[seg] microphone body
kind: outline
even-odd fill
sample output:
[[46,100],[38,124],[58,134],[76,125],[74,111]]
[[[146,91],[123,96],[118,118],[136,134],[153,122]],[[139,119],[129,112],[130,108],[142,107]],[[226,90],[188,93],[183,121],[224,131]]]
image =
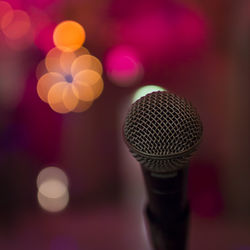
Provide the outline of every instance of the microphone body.
[[155,250],[182,250],[186,249],[188,223],[189,221],[189,208],[186,195],[187,175],[187,169],[180,170],[174,174],[159,174],[155,175],[151,172],[142,168],[144,177],[144,180],[148,196],[148,203],[145,211],[151,235],[151,240]]
[[126,117],[123,128],[123,134],[124,140],[133,156],[138,160],[141,165],[148,197],[148,203],[146,207],[146,215],[151,235],[151,240],[155,250],[185,250],[186,248],[188,223],[189,219],[189,208],[186,193],[187,188],[188,168],[190,157],[200,143],[202,132],[202,125],[198,114],[193,106],[186,100],[166,91],[158,91],[145,96],[133,103]]

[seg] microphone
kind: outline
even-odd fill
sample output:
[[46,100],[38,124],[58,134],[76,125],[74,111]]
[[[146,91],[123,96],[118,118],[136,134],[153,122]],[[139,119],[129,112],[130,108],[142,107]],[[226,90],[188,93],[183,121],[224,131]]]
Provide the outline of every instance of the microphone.
[[167,91],[154,92],[142,97],[131,105],[123,125],[123,138],[129,150],[141,165],[148,197],[148,204],[146,208],[146,214],[151,235],[151,242],[156,250],[182,250],[186,249],[187,230],[189,217],[189,208],[186,193],[189,161],[191,156],[196,150],[201,140],[202,132],[202,124],[199,116],[195,108],[187,100]]

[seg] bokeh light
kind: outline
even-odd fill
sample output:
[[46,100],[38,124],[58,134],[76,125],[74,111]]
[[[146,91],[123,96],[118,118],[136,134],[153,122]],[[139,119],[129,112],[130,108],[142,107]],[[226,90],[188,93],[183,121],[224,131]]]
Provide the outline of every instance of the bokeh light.
[[61,169],[54,167],[47,167],[40,172],[37,178],[37,185],[38,191],[37,198],[40,206],[45,210],[51,212],[58,212],[64,209],[67,205],[69,201],[68,183],[68,179],[66,175]]
[[30,18],[27,13],[21,10],[14,10],[6,13],[3,17],[1,23],[2,30],[5,35],[8,39],[14,40],[19,39],[29,33],[31,27],[31,23]]
[[142,87],[141,87],[137,90],[136,91],[133,95],[132,100],[132,102],[134,102],[144,96],[150,93],[157,91],[165,91],[166,89],[160,86],[154,85],[147,85]]
[[67,190],[67,186],[62,182],[60,180],[54,179],[53,180],[52,178],[47,180],[42,183],[41,184],[39,188],[39,192],[44,196],[50,198],[57,198],[63,196],[64,194]]
[[[58,82],[51,87],[48,94],[48,102],[51,108],[55,111],[62,114],[67,113],[73,110],[68,109],[64,103],[64,98],[63,100],[65,90],[67,86],[67,83],[65,82]],[[75,96],[73,99],[73,100],[77,100]]]
[[77,107],[79,100],[78,92],[73,84],[67,84],[67,86],[65,86],[63,94],[63,101],[64,105],[68,110],[72,111]]
[[100,71],[100,75],[102,72],[102,66],[99,60],[93,56],[87,54],[89,54],[89,53],[87,49],[83,47],[73,52],[66,52],[62,51],[55,47],[50,50],[47,54],[45,60],[45,65],[48,72],[58,72],[64,75],[68,75],[70,74],[74,75],[83,70],[88,69],[96,68],[97,71]]
[[78,91],[79,95],[79,99],[83,101],[90,102],[94,100],[100,96],[103,90],[104,84],[101,75],[99,74],[95,71],[86,69],[78,73],[74,78],[74,82],[75,86]]
[[56,179],[63,183],[64,183],[64,185],[68,186],[69,183],[68,178],[64,171],[61,169],[60,168],[51,166],[52,167],[47,167],[41,170],[37,178],[37,187],[38,189],[41,185],[43,183],[49,179],[52,178]]
[[78,50],[74,51],[74,53],[76,56],[77,57],[82,56],[80,55],[90,54],[89,50],[85,47],[80,47]]
[[109,78],[113,83],[124,87],[129,86],[136,83],[137,82],[142,78],[143,74],[143,69],[142,65],[139,60],[138,57],[133,49],[127,46],[118,46],[114,48],[107,54],[106,61],[106,65],[107,73]]
[[76,50],[80,48],[83,44],[85,40],[85,36],[86,37],[84,28],[78,23],[74,21],[64,21],[57,25],[57,26],[54,31],[53,36],[53,40],[56,47],[63,51],[71,52]]
[[50,198],[45,196],[40,192],[38,192],[37,197],[39,204],[43,209],[49,212],[59,212],[66,208],[67,205],[69,201],[69,194],[67,190],[63,195],[57,198]]
[[64,80],[64,76],[61,74],[55,72],[51,72],[43,75],[39,80],[37,86],[37,92],[39,96],[41,99],[42,100],[47,103],[48,101],[48,94],[51,87],[55,84],[59,82],[63,82]]
[[52,48],[47,54],[45,58],[45,64],[48,72],[57,72],[63,74],[65,74],[66,73],[61,66],[61,56],[63,52],[57,48]]
[[37,89],[38,96],[45,102],[49,104],[52,109],[56,112],[63,114],[70,112],[82,112],[88,109],[92,105],[93,101],[99,97],[103,91],[104,85],[103,80],[101,75],[103,71],[101,62],[95,57],[89,54],[89,52],[86,48],[82,47],[74,52],[68,52],[62,51],[57,48],[51,49],[46,56],[45,60],[39,63],[36,70],[36,74],[38,78]]
[[60,60],[60,64],[61,68],[63,71],[65,75],[71,75],[71,67],[72,63],[76,60],[76,56],[75,53],[68,52],[65,52],[61,53],[61,54],[59,58]]
[[86,69],[89,69],[95,71],[101,75],[103,72],[103,70],[101,62],[95,57],[91,55],[82,55],[77,58],[72,65],[71,72],[74,75]]

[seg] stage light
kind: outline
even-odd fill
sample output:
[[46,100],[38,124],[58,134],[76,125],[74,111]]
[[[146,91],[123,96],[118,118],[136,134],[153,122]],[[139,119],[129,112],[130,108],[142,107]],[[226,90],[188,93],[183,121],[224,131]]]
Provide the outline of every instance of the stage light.
[[2,30],[5,35],[8,39],[15,40],[19,39],[26,35],[27,35],[30,30],[31,26],[31,22],[29,17],[27,13],[21,10],[14,10],[6,13],[3,17],[1,23]]
[[136,54],[130,47],[124,46],[120,46],[113,48],[108,54],[106,58],[106,65],[107,73],[109,78],[113,83],[124,87],[129,86],[136,83],[137,82],[142,78],[143,72],[143,68]]
[[37,178],[37,186],[38,190],[37,197],[39,204],[44,210],[51,212],[58,212],[64,209],[67,205],[69,201],[68,184],[68,179],[66,175],[61,169],[54,167],[49,167],[44,169],[39,173],[39,174]]
[[140,87],[134,94],[132,98],[132,102],[134,102],[144,96],[155,91],[162,91],[166,90],[165,88],[155,85],[145,85],[147,86]]
[[53,40],[56,47],[63,51],[70,52],[74,51],[80,48],[83,44],[85,40],[86,35],[85,34],[84,28],[78,23],[74,21],[64,21],[57,25],[57,26],[54,31],[53,36]]

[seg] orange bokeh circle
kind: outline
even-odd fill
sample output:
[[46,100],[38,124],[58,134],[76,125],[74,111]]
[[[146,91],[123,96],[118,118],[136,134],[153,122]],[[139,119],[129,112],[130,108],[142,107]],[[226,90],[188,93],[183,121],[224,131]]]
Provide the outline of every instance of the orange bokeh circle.
[[84,28],[78,23],[77,22],[68,20],[69,21],[64,21],[57,25],[57,26],[54,31],[53,36],[53,40],[56,47],[63,51],[67,52],[71,52],[76,50],[80,48],[83,44],[85,40],[86,36],[86,34]]

